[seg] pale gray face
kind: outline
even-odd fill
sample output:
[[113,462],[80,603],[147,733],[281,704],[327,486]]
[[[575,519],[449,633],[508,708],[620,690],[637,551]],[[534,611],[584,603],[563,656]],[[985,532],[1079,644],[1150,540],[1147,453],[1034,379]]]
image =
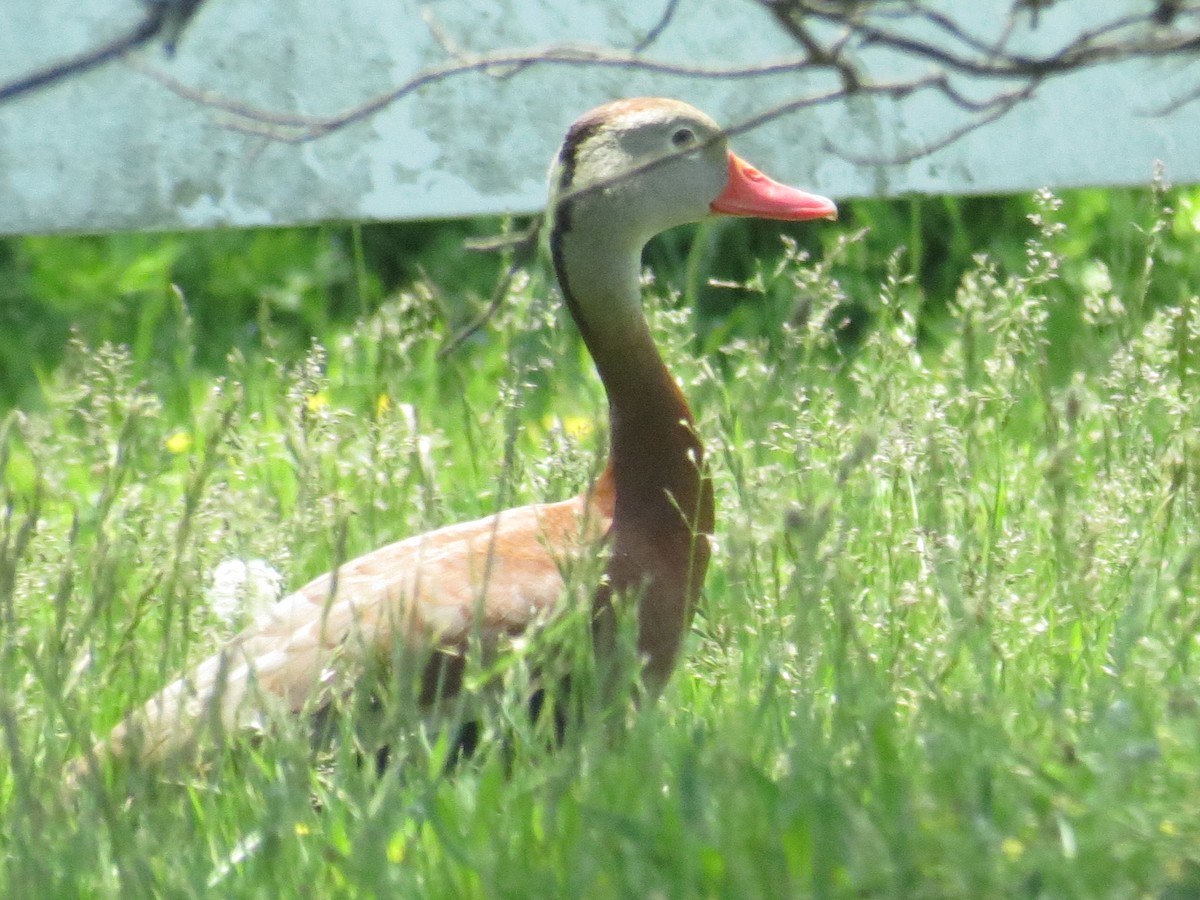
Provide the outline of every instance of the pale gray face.
[[582,117],[569,133],[553,177],[558,196],[594,185],[598,188],[573,200],[576,208],[571,217],[575,227],[620,228],[633,243],[643,243],[658,232],[708,216],[710,203],[721,193],[728,179],[727,146],[718,126],[708,116],[682,102],[657,100],[616,101]]

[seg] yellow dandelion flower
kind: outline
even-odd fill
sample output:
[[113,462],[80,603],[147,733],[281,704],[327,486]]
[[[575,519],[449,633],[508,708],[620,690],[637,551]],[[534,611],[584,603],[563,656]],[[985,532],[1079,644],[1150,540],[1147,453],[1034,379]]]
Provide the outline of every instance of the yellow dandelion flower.
[[381,418],[390,410],[392,403],[389,396],[385,393],[380,393],[376,399],[375,408],[376,417]]
[[1011,861],[1017,860],[1024,854],[1025,850],[1024,844],[1018,839],[1011,837],[1006,837],[1001,843],[1000,848],[1003,855]]
[[577,415],[565,416],[561,419],[561,426],[564,432],[573,439],[578,440],[585,438],[593,432],[594,428],[594,424],[592,420],[586,417]]
[[185,453],[191,449],[193,445],[193,438],[185,431],[181,429],[173,432],[165,439],[164,444],[165,448],[172,454],[181,454]]
[[306,399],[306,408],[309,413],[316,413],[328,407],[330,404],[329,395],[324,391],[321,391],[308,395]]
[[1176,836],[1178,832],[1177,828],[1173,822],[1169,820],[1163,820],[1159,825],[1159,831],[1165,836],[1172,837]]
[[387,856],[390,863],[397,864],[402,863],[406,855],[406,851],[407,839],[403,833],[396,833],[389,843],[387,849]]

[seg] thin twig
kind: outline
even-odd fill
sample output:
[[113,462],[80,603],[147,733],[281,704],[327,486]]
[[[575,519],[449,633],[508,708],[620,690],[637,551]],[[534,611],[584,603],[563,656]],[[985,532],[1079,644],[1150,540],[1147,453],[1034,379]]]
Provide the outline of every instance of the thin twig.
[[668,0],[659,19],[633,48],[634,54],[641,54],[650,48],[667,29],[674,17],[679,5],[679,0]]
[[[807,95],[728,130],[731,135],[805,107],[822,105],[863,94],[899,97],[934,88],[973,118],[948,132],[917,155],[930,153],[1003,115],[1049,77],[1108,62],[1186,53],[1200,48],[1200,31],[1179,27],[1200,20],[1200,8],[1179,9],[1170,34],[1153,25],[1155,12],[1120,15],[1079,33],[1052,52],[1040,55],[1019,54],[1006,47],[1025,9],[1019,1],[1011,7],[1001,34],[992,42],[969,31],[947,13],[927,8],[921,0],[847,2],[843,0],[758,0],[801,48],[802,55],[753,65],[717,66],[655,60],[640,53],[662,34],[676,16],[678,0],[668,0],[658,22],[633,51],[570,45],[476,53],[461,48],[425,10],[426,26],[449,58],[412,76],[401,84],[330,115],[304,115],[256,107],[216,92],[194,88],[141,60],[132,64],[180,97],[229,115],[224,127],[281,143],[311,142],[369,117],[422,88],[472,73],[503,79],[536,67],[614,68],[673,77],[713,80],[752,79],[822,69],[835,73],[842,82],[837,90]],[[881,48],[930,63],[936,74],[902,81],[876,83],[850,55],[851,46]],[[949,81],[950,73],[970,79],[1003,79],[1023,82],[1015,90],[977,102]],[[922,25],[956,46],[914,36]],[[1163,108],[1167,113],[1197,98],[1198,92]],[[811,25],[834,26],[835,35],[818,34]],[[915,157],[907,153],[891,162],[911,161]],[[860,158],[859,162],[877,164],[884,160]]]
[[99,46],[67,59],[23,76],[0,87],[0,103],[10,101],[75,76],[88,72],[116,59],[152,40],[161,30],[163,23],[161,17],[152,12],[126,33]]
[[173,54],[177,42],[183,30],[204,0],[146,0],[146,14],[140,22],[124,34],[82,53],[23,76],[0,87],[0,104],[90,71],[121,57],[159,37],[163,38],[168,55]]
[[487,307],[473,320],[453,336],[437,353],[437,359],[442,360],[454,353],[462,344],[476,333],[494,317],[507,297],[513,281],[519,271],[529,264],[536,252],[543,219],[537,217],[525,231],[507,234],[485,241],[467,242],[468,249],[484,252],[492,251],[502,247],[511,253],[512,257],[505,271],[495,285]]
[[1171,115],[1193,102],[1200,99],[1200,85],[1190,91],[1179,97],[1175,98],[1160,106],[1149,109],[1145,114],[1150,117],[1161,117]]
[[[1154,12],[1121,16],[1080,34],[1054,52],[1039,56],[1031,56],[1004,50],[999,58],[987,59],[994,54],[984,53],[981,58],[956,53],[929,40],[879,24],[885,17],[864,12],[861,5],[840,3],[769,0],[758,0],[780,21],[814,20],[834,25],[852,27],[864,45],[889,48],[910,57],[924,59],[950,70],[973,77],[1000,78],[1031,78],[1063,73],[1114,60],[1172,55],[1200,48],[1200,34],[1189,32],[1166,35],[1156,32],[1149,38],[1118,40],[1113,36],[1151,28],[1154,22]],[[922,21],[939,26],[936,16],[919,3],[907,3],[903,24],[907,32]],[[947,18],[941,25],[954,28]]]
[[356,105],[329,116],[311,116],[280,112],[250,105],[213,91],[197,89],[180,81],[159,68],[143,62],[135,63],[136,68],[178,96],[201,105],[227,113],[246,121],[233,128],[269,137],[284,143],[302,143],[314,140],[366,118],[420,89],[461,75],[515,67],[552,66],[614,68],[687,78],[722,80],[750,79],[793,72],[811,65],[807,59],[787,59],[751,66],[710,66],[668,62],[638,57],[627,52],[567,46],[521,50],[469,56],[425,69],[395,88],[375,95]]
[[862,166],[904,165],[933,154],[972,133],[1000,119],[1034,92],[1037,84],[1030,84],[1019,89],[1001,94],[981,104],[976,117],[944,133],[940,138],[924,144],[918,149],[899,154],[875,155],[858,155],[846,152],[825,140],[822,145],[824,150],[846,161]]
[[436,354],[438,360],[443,360],[451,355],[466,341],[481,329],[499,310],[507,296],[514,277],[524,264],[513,261],[507,268],[495,286],[488,305],[478,316],[454,335]]

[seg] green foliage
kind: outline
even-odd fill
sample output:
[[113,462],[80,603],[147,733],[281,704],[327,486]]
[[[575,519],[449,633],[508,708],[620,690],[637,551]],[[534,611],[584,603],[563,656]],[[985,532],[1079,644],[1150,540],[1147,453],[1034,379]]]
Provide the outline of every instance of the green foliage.
[[[321,232],[10,243],[5,261],[27,292],[87,335],[41,366],[41,400],[0,429],[0,816],[0,894],[49,896],[242,896],[1187,897],[1200,889],[1197,555],[1200,551],[1200,372],[1196,194],[1084,193],[1007,202],[1006,232],[986,238],[976,219],[991,200],[855,206],[848,226],[739,271],[758,236],[737,230],[670,235],[653,249],[664,265],[648,305],[655,334],[698,411],[719,493],[716,553],[685,660],[660,703],[613,725],[592,710],[557,753],[525,715],[522,689],[539,642],[496,671],[475,660],[472,684],[503,679],[480,756],[444,777],[451,736],[419,721],[401,680],[381,692],[394,763],[383,776],[358,761],[353,727],[314,751],[304,722],[277,726],[260,742],[215,747],[204,770],[102,771],[67,793],[62,768],[133,706],[233,631],[213,607],[213,572],[223,559],[269,560],[292,586],[384,541],[516,503],[563,498],[587,483],[601,460],[603,432],[577,426],[603,417],[604,400],[574,335],[537,276],[519,278],[485,331],[442,360],[437,353],[465,315],[445,301],[445,281],[397,289],[351,232]],[[143,339],[126,307],[137,301],[160,309]],[[694,315],[672,292],[709,306],[697,341]],[[481,297],[494,270],[457,274]],[[555,625],[578,657],[580,621]],[[81,272],[56,271],[51,259],[69,251]],[[705,270],[741,286],[705,291]],[[200,313],[208,296],[230,317]],[[581,597],[596,573],[575,575]]]
[[[93,345],[106,341],[130,346],[137,377],[154,380],[171,413],[186,416],[196,378],[225,374],[230,351],[253,357],[266,349],[282,361],[298,362],[314,338],[327,344],[390,296],[419,284],[445,327],[458,329],[479,313],[499,273],[500,261],[490,254],[463,253],[463,240],[495,230],[494,221],[212,232],[188,234],[17,238],[0,244],[0,410],[38,405],[44,384],[61,362],[72,332]],[[905,247],[904,268],[923,297],[919,316],[922,342],[936,341],[957,327],[948,312],[957,285],[980,252],[1009,269],[1021,265],[1034,205],[1027,196],[858,201],[843,205],[843,232],[864,230],[864,238],[847,249],[836,274],[843,294],[829,321],[847,347],[860,341],[871,326],[870,301],[894,249]],[[1147,190],[1073,191],[1064,198],[1060,277],[1046,293],[1055,377],[1060,381],[1085,362],[1092,348],[1078,344],[1081,295],[1108,292],[1155,306],[1180,302],[1200,277],[1200,257],[1193,251],[1200,212],[1200,192],[1184,189],[1167,194],[1174,218],[1152,234],[1158,205]],[[712,352],[733,336],[771,335],[781,317],[804,317],[811,299],[782,287],[772,296],[742,287],[782,258],[780,230],[816,259],[832,246],[834,230],[774,223],[724,220],[662,236],[651,245],[646,261],[697,310],[698,349]],[[1152,279],[1144,269],[1151,240],[1159,270]]]
[[490,221],[428,225],[270,229],[154,235],[142,234],[77,237],[29,237],[0,242],[0,326],[7,339],[0,348],[0,409],[37,402],[37,388],[59,364],[72,331],[94,344],[106,341],[130,346],[136,374],[163,386],[170,407],[185,404],[194,373],[175,371],[182,300],[186,300],[190,344],[185,349],[200,371],[220,375],[231,350],[258,353],[268,331],[273,351],[297,361],[315,336],[327,341],[378,304],[384,296],[421,278],[439,287],[432,299],[452,322],[464,322],[495,276],[496,260],[476,254],[463,261],[462,240],[495,226]]

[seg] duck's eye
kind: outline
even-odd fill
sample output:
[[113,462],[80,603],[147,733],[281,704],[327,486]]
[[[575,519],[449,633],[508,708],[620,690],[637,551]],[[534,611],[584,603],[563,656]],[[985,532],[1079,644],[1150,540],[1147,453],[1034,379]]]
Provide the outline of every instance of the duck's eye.
[[684,127],[678,129],[672,134],[671,139],[672,144],[677,148],[681,148],[691,144],[695,141],[696,137],[694,132],[689,128]]

